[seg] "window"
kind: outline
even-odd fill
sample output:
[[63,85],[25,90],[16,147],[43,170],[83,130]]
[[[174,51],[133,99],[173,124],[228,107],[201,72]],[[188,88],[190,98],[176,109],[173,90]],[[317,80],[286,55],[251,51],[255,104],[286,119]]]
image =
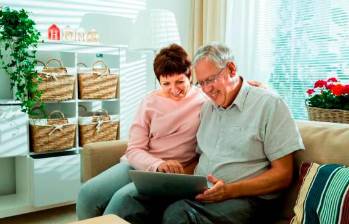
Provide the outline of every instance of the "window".
[[[291,0],[263,0],[255,2],[248,0],[244,3],[234,0],[228,13],[228,33],[226,37],[227,44],[236,49],[236,58],[242,57],[242,70],[247,73],[246,78],[261,80],[268,83],[288,104],[295,119],[307,119],[305,104],[306,90],[311,87],[316,80],[334,76],[346,83],[349,81],[349,0],[301,0],[297,1]],[[241,10],[240,15],[233,15],[237,10]],[[240,21],[246,26],[237,25]],[[245,46],[244,48],[234,46],[234,45]],[[245,34],[245,38],[240,37]]]

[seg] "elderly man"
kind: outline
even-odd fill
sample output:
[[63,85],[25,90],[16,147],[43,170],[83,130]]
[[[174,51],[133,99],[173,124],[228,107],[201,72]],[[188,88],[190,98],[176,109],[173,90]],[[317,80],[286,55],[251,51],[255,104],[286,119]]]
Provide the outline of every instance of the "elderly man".
[[[194,58],[194,67],[198,83],[204,92],[208,95],[212,102],[206,102],[201,111],[201,124],[197,133],[198,149],[200,158],[194,174],[206,175],[213,186],[195,197],[196,200],[180,200],[170,205],[165,211],[162,222],[168,224],[193,223],[264,223],[258,215],[261,210],[274,208],[280,191],[288,187],[292,180],[293,166],[293,152],[304,148],[300,135],[286,105],[280,97],[269,91],[262,88],[258,88],[247,85],[242,77],[237,74],[236,66],[229,49],[221,44],[211,44],[200,48]],[[257,216],[259,220],[254,220]]]

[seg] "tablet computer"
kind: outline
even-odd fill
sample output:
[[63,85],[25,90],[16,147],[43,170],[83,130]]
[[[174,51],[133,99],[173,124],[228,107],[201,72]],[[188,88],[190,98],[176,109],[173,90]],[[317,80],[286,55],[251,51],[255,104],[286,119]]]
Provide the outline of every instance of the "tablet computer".
[[135,170],[130,170],[129,175],[131,179],[134,183],[137,189],[138,193],[148,196],[157,197],[182,198],[194,198],[198,194],[203,192],[207,187],[207,180],[205,176],[192,175],[180,174],[167,173],[157,172],[151,172]]

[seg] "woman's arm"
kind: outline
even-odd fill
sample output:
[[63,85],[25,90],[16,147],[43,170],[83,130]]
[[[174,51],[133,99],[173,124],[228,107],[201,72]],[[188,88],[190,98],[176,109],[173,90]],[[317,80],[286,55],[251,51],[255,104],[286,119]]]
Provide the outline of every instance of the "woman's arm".
[[134,167],[135,169],[151,171],[156,171],[159,165],[164,162],[163,160],[155,157],[149,153],[150,130],[151,118],[146,109],[146,98],[141,104],[138,110],[134,121],[130,129],[128,145],[126,152],[126,156],[130,165]]

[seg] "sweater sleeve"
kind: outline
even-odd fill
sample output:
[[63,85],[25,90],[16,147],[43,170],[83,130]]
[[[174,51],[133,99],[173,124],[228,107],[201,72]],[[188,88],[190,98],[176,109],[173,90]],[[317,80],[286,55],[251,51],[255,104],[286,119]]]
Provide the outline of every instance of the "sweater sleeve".
[[141,104],[138,110],[134,121],[131,126],[130,131],[128,145],[126,152],[126,156],[130,165],[136,169],[140,170],[153,171],[155,172],[160,164],[165,161],[161,159],[155,157],[149,153],[150,129],[151,119],[151,115],[149,111],[147,111],[147,104],[145,99]]

